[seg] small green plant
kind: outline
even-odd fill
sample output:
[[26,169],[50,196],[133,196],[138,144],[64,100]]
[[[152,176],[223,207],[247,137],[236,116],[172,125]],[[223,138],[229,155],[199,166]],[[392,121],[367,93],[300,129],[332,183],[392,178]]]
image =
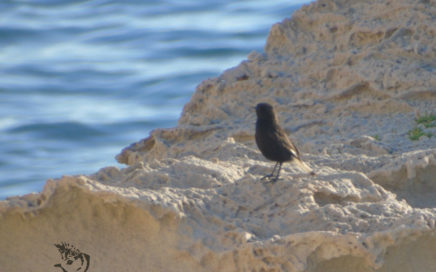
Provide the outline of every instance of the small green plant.
[[415,119],[415,121],[417,124],[421,124],[426,128],[436,127],[436,115],[434,114],[426,114],[422,116],[418,115]]
[[426,137],[430,138],[434,135],[430,132],[427,132],[427,133],[422,130],[422,128],[418,127],[415,124],[415,127],[411,130],[408,131],[408,136],[410,140],[415,141],[419,140],[421,136],[428,136]]
[[381,140],[381,136],[380,138],[379,134],[374,135],[373,137],[375,140],[380,141]]

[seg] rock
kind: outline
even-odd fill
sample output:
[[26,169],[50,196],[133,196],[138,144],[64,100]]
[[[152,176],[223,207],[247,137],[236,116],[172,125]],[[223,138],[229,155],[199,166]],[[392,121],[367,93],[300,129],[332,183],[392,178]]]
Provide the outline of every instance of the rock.
[[[416,114],[433,113],[436,106],[435,77],[436,46],[434,17],[436,6],[432,1],[397,0],[356,1],[324,0],[305,6],[290,17],[272,27],[263,54],[253,52],[239,65],[224,72],[220,77],[206,80],[199,85],[190,102],[186,105],[176,128],[154,130],[149,137],[124,149],[116,158],[129,166],[123,169],[107,167],[90,176],[65,177],[48,181],[42,193],[10,198],[0,203],[0,267],[6,271],[46,271],[61,260],[55,245],[65,241],[90,257],[90,271],[419,271],[436,271],[436,136],[412,142],[407,133],[414,127]],[[263,183],[259,178],[272,169],[273,163],[265,160],[254,144],[255,105],[261,101],[275,105],[281,123],[302,151],[304,160],[317,172],[316,176],[305,175],[290,163],[283,165],[282,179],[275,183]]]

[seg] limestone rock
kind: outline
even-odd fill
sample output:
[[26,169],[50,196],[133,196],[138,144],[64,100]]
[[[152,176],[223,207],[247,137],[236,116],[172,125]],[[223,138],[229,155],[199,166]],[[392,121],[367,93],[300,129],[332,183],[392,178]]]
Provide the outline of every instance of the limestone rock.
[[[303,7],[290,18],[272,26],[263,54],[252,52],[245,61],[216,78],[206,80],[199,85],[191,100],[186,106],[176,128],[154,130],[149,137],[126,148],[116,158],[129,166],[123,169],[107,167],[90,176],[65,177],[55,181],[48,181],[42,193],[10,198],[0,203],[0,267],[6,271],[46,271],[59,261],[59,254],[53,244],[68,241],[91,257],[90,271],[344,271],[436,271],[436,137],[423,137],[417,141],[409,140],[408,133],[416,124],[417,114],[436,114],[436,50],[435,1],[397,0],[354,1],[344,0],[323,0]],[[255,105],[260,101],[274,104],[280,121],[303,153],[303,159],[317,172],[316,176],[305,175],[290,163],[283,164],[282,179],[275,183],[261,182],[260,177],[271,170],[273,163],[265,160],[254,144]],[[436,128],[430,127],[425,130],[436,135]]]

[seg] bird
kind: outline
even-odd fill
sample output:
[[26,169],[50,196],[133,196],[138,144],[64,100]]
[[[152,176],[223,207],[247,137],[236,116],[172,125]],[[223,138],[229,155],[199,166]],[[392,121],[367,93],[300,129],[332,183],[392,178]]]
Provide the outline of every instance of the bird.
[[[260,103],[255,106],[257,116],[255,136],[256,143],[263,156],[269,160],[277,162],[276,163],[271,174],[265,175],[262,180],[269,178],[272,183],[279,179],[280,171],[283,163],[288,161],[296,164],[301,169],[312,175],[315,175],[314,171],[306,164],[301,160],[299,151],[296,147],[290,140],[284,130],[280,127],[278,119],[273,106],[267,103]],[[276,175],[273,175],[278,165],[278,169]]]

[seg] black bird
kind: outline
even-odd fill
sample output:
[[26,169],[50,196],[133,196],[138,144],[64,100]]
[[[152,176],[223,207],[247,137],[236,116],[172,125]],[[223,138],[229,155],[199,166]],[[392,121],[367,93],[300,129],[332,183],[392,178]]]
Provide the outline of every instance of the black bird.
[[[272,178],[271,181],[273,182],[278,180],[281,168],[283,162],[291,161],[296,163],[302,170],[306,171],[312,175],[314,175],[313,170],[300,159],[300,155],[298,150],[295,146],[289,139],[284,130],[280,126],[273,107],[267,103],[259,103],[256,107],[256,111],[257,117],[255,137],[257,146],[263,155],[268,159],[276,162],[272,173],[263,177],[262,179],[268,178]],[[279,165],[277,173],[274,178],[274,173],[276,169],[277,165]]]

